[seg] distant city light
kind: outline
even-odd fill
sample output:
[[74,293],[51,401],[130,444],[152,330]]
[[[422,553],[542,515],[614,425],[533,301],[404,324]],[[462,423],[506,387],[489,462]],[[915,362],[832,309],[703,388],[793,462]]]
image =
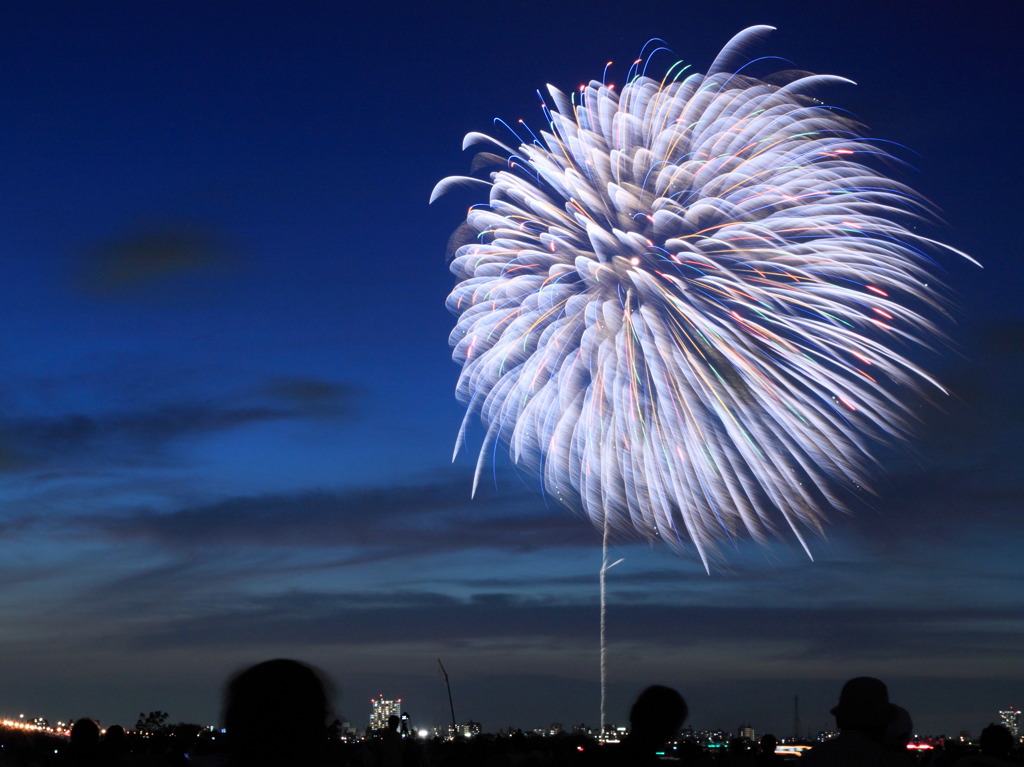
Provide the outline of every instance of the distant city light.
[[[388,700],[382,697],[372,699],[383,730],[387,725],[387,716],[381,716],[394,710],[403,722],[401,737],[449,740],[460,738],[474,738],[485,733],[479,721],[470,720],[454,724],[412,728],[409,713],[400,710],[401,698]],[[598,745],[620,742],[630,732],[628,727],[608,723],[599,731],[582,724],[566,728],[559,722],[553,722],[547,727],[527,731],[510,727],[497,733],[499,737],[525,734],[541,737],[554,737],[570,730],[575,734],[596,738]],[[70,737],[70,725],[62,721],[49,720],[45,717],[21,715],[0,717],[0,727],[29,734],[37,733],[64,741]],[[729,751],[734,733],[718,729],[697,729],[691,726],[682,731],[678,743],[688,742],[699,746],[709,754]],[[952,743],[975,744],[979,743],[968,730],[960,730],[958,736],[917,734],[904,748],[912,754],[940,753]],[[348,722],[338,720],[335,737],[345,744],[381,736],[372,727],[361,733]],[[787,738],[777,745],[775,753],[791,762],[813,747],[809,742],[798,743],[796,738]],[[1014,706],[998,712],[1005,724],[1020,729],[1021,711]],[[225,734],[228,730],[211,725],[195,727],[213,741],[215,733]],[[836,736],[836,732],[822,731],[812,740],[818,744]],[[675,757],[679,747],[674,745],[658,755],[667,759]],[[741,725],[740,730],[752,736],[755,728],[751,725]],[[747,737],[742,748],[748,749],[754,738]],[[134,736],[148,737],[146,732],[136,732]],[[1015,733],[1015,737],[1020,742],[1020,735]]]
[[783,745],[781,744],[776,747],[775,753],[784,756],[792,756],[799,757],[811,746],[793,744]]

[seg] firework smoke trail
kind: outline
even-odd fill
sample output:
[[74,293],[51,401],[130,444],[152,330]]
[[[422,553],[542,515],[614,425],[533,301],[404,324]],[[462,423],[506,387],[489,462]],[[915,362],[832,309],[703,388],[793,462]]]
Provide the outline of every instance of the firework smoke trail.
[[599,574],[600,608],[600,625],[599,642],[600,664],[600,732],[604,734],[604,728],[606,721],[606,683],[607,679],[606,656],[606,616],[607,612],[606,591],[606,574],[608,570],[624,560],[619,559],[612,563],[608,564],[608,540],[609,526],[606,518],[603,526],[602,543],[602,564]]
[[602,545],[602,564],[599,575],[600,609],[599,648],[600,702],[599,733],[603,737],[606,720],[606,683],[607,679],[606,660],[606,579],[608,551],[608,537],[609,527],[607,518],[605,518],[603,526]]
[[843,507],[842,492],[869,489],[873,444],[904,439],[911,430],[918,393],[939,384],[904,355],[939,335],[929,315],[943,313],[928,254],[950,249],[913,231],[931,211],[910,189],[872,168],[892,158],[858,133],[858,125],[810,96],[818,86],[847,80],[827,75],[796,75],[780,86],[745,74],[746,48],[772,28],[759,25],[734,36],[704,75],[675,64],[660,82],[647,76],[648,62],[638,60],[621,90],[594,80],[570,97],[549,85],[548,130],[513,147],[480,133],[469,133],[463,146],[488,145],[476,162],[500,163],[488,181],[454,176],[438,183],[432,199],[454,185],[475,184],[489,188],[489,202],[471,207],[450,267],[459,280],[447,301],[457,320],[451,336],[454,360],[462,367],[456,394],[467,410],[455,451],[477,415],[486,429],[473,489],[490,451],[504,440],[517,464],[540,475],[547,494],[583,511],[598,525],[697,551],[707,569],[717,543],[748,535],[761,542],[789,530],[807,550],[806,532],[820,532],[827,511]]

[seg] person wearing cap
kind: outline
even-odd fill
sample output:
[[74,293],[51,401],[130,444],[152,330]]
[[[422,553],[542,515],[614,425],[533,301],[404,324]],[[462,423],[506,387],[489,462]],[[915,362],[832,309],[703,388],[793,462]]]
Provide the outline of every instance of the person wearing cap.
[[837,737],[816,746],[800,758],[801,767],[905,767],[905,760],[883,745],[887,727],[897,718],[898,708],[890,703],[886,685],[874,677],[856,677],[846,682],[841,691],[838,704],[831,710],[840,733]]

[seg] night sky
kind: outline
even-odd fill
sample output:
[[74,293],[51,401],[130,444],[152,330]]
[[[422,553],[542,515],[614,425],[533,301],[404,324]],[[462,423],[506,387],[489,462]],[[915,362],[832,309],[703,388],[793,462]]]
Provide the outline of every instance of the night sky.
[[609,719],[621,722],[636,691],[653,682],[675,685],[690,702],[692,724],[792,734],[793,695],[799,695],[804,731],[824,728],[843,679],[864,673],[882,677],[923,733],[979,731],[1004,707],[1024,701],[1024,566],[1021,378],[1024,371],[1020,195],[1024,5],[1014,0],[959,2],[693,2],[409,3],[49,2],[6,3],[0,14],[0,318],[0,713],[134,723],[139,711],[167,710],[172,721],[216,722],[221,683],[234,669],[270,657],[295,657],[322,667],[336,682],[338,715],[366,727],[371,696],[402,697],[416,725],[444,724],[449,714],[438,657],[450,673],[457,718],[480,720],[486,729],[598,722],[598,532],[572,512],[544,504],[536,483],[500,456],[472,501],[472,454],[449,461],[462,413],[453,394],[458,372],[448,353],[446,240],[479,196],[461,190],[428,207],[431,188],[443,176],[470,172],[460,141],[467,131],[497,132],[493,118],[543,123],[535,91],[550,81],[568,92],[613,63],[609,80],[621,79],[645,41],[656,36],[701,72],[733,34],[754,23],[778,27],[757,52],[857,81],[824,94],[865,122],[908,165],[901,176],[943,211],[931,233],[978,258],[985,269],[942,255],[943,279],[954,291],[948,344],[918,358],[954,392],[935,407],[920,403],[921,432],[910,446],[880,449],[879,494],[812,541],[813,563],[790,538],[764,548],[741,541],[707,575],[698,560],[624,541],[614,547],[608,586]]

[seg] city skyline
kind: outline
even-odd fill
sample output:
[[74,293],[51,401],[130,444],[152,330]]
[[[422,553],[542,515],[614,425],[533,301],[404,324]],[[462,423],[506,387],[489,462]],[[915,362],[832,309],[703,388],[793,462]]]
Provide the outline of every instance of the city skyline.
[[[695,739],[699,741],[725,741],[732,737],[739,737],[754,743],[764,734],[774,734],[781,743],[805,742],[810,743],[819,742],[839,734],[835,726],[814,730],[782,732],[758,728],[753,723],[742,721],[732,727],[696,725],[687,720],[681,731],[679,739]],[[335,718],[342,727],[341,735],[348,733],[366,737],[387,727],[387,717],[393,714],[402,717],[407,725],[409,737],[433,737],[451,735],[452,724],[412,722],[405,711],[395,704],[401,704],[401,698],[390,699],[378,698],[371,699],[370,713],[365,727],[346,719]],[[470,719],[457,722],[456,726],[462,730],[472,727],[475,734],[508,734],[518,731],[550,736],[568,732],[583,732],[596,736],[598,729],[584,722],[567,725],[562,722],[552,722],[546,727],[523,728],[512,725],[495,729],[480,728],[480,723]],[[73,723],[69,720],[51,719],[42,715],[30,716],[21,713],[15,717],[0,712],[0,727],[28,729],[55,730],[68,734]],[[1019,728],[1020,711],[1012,706],[1004,710],[999,710],[987,726],[997,724],[1006,727],[1019,744],[1024,737]],[[933,733],[914,730],[911,734],[911,742],[924,742],[941,738],[976,741],[982,733],[961,728],[955,732]],[[629,733],[629,720],[622,722],[607,722],[604,728],[622,734]],[[173,727],[183,724],[200,726],[205,729],[218,730],[218,725],[201,722],[179,722],[169,718],[166,725]],[[107,723],[97,720],[102,733],[116,722]]]
[[879,677],[924,732],[979,731],[1024,690],[1024,574],[1021,570],[1024,431],[1019,391],[1024,369],[1024,319],[1014,183],[1024,163],[1013,142],[1021,120],[1020,4],[860,1],[690,4],[579,2],[507,7],[415,4],[346,8],[334,2],[266,2],[243,13],[227,2],[138,3],[41,1],[0,10],[2,316],[0,402],[0,669],[6,700],[36,712],[128,723],[158,707],[180,721],[217,722],[222,685],[238,668],[276,656],[309,661],[335,680],[337,714],[355,720],[379,691],[401,691],[415,721],[450,722],[442,659],[459,721],[529,728],[598,720],[601,532],[540,494],[538,478],[516,471],[502,448],[490,453],[480,490],[470,498],[481,427],[469,428],[469,449],[451,459],[462,416],[449,347],[447,240],[480,194],[461,189],[428,206],[431,190],[442,177],[472,172],[463,134],[501,132],[494,120],[543,124],[536,91],[550,82],[569,92],[602,72],[619,83],[646,41],[659,37],[674,56],[702,72],[734,33],[756,23],[777,27],[749,56],[778,58],[764,65],[839,75],[855,82],[821,92],[900,159],[883,168],[919,191],[940,213],[920,230],[968,253],[984,267],[935,256],[950,298],[939,321],[951,343],[906,351],[952,392],[914,410],[921,420],[908,446],[876,446],[877,495],[857,499],[852,514],[834,513],[808,555],[786,535],[764,546],[737,538],[706,573],[699,559],[628,539],[613,540],[607,577],[608,720],[623,723],[635,694],[652,682],[679,688],[696,724],[753,722],[775,732],[791,728],[794,695],[809,732],[828,726],[843,680],[863,673]]

